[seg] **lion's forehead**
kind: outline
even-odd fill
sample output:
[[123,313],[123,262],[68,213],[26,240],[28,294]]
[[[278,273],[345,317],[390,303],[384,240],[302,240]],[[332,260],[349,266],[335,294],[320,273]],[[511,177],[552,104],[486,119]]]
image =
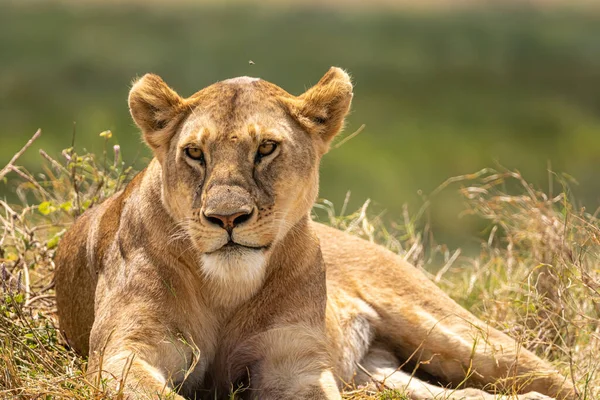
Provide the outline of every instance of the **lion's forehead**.
[[224,126],[209,118],[200,118],[194,121],[190,121],[182,131],[181,141],[189,142],[191,141],[203,145],[205,145],[216,142],[229,142],[233,143],[258,142],[265,140],[269,140],[280,141],[290,137],[290,131],[288,126],[281,121],[273,120],[266,120],[259,115],[251,115],[234,125]]
[[229,79],[222,81],[222,83],[227,84],[246,84],[256,82],[262,80],[259,78],[252,77],[246,76],[240,76],[242,77],[238,77]]
[[236,85],[231,88],[224,88],[210,99],[203,99],[195,105],[182,130],[182,139],[186,141],[192,139],[202,144],[218,141],[257,141],[263,139],[283,139],[290,136],[291,131],[289,117],[283,108],[279,105],[275,96],[266,96],[261,92],[243,85]]
[[199,91],[190,98],[192,102],[191,107],[197,112],[210,113],[214,119],[228,119],[232,117],[243,115],[253,112],[273,113],[282,110],[278,100],[283,96],[290,96],[284,90],[277,86],[261,79],[243,76],[215,83]]
[[256,78],[240,77],[214,84],[204,89],[193,96],[192,110],[183,127],[179,140],[180,146],[184,147],[191,143],[200,145],[205,152],[231,153],[234,149],[247,157],[248,152],[255,151],[257,144],[262,141],[269,140],[280,142],[295,143],[294,125],[280,100],[282,96],[286,95],[283,90],[267,82]]

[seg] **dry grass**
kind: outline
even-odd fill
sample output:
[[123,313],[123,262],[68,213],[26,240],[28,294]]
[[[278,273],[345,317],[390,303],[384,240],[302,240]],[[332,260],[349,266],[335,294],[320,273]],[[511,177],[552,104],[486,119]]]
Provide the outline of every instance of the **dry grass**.
[[[462,305],[552,363],[563,372],[573,377],[582,399],[600,399],[600,269],[598,265],[600,226],[595,215],[574,208],[568,186],[555,175],[552,180],[560,183],[558,194],[544,193],[531,186],[517,172],[484,170],[474,174],[450,179],[439,190],[458,185],[466,203],[466,212],[489,221],[489,229],[477,257],[462,257],[460,250],[451,250],[435,243],[426,220],[427,201],[412,217],[407,209],[403,221],[389,230],[379,217],[370,215],[367,203],[355,213],[346,213],[345,204],[338,213],[330,203],[322,202],[315,207],[324,211],[332,225],[384,245],[401,255],[427,273]],[[0,398],[69,398],[73,399],[110,398],[101,380],[84,376],[86,361],[69,350],[56,328],[52,281],[54,251],[62,235],[78,214],[120,189],[132,173],[120,160],[118,148],[109,148],[110,133],[103,133],[106,150],[102,156],[79,155],[71,148],[64,151],[59,162],[40,151],[45,173],[36,177],[17,165],[18,156],[0,173],[0,180],[7,174],[19,199],[18,204],[0,203],[2,229],[0,235],[1,288],[0,319]],[[401,393],[392,391],[372,392],[359,388],[346,392],[345,399],[406,399]]]

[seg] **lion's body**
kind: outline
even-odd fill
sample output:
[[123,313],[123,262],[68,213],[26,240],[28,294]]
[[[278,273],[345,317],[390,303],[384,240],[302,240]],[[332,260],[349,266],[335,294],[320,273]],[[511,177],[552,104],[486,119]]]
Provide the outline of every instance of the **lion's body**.
[[[320,91],[296,98],[254,80],[232,81],[205,96],[200,92],[182,103],[157,82],[152,80],[152,97],[134,86],[130,100],[132,112],[157,156],[124,190],[82,215],[62,240],[57,255],[56,287],[60,325],[72,346],[82,354],[90,353],[90,370],[101,368],[119,377],[129,361],[131,366],[126,390],[133,394],[169,393],[178,384],[183,395],[211,388],[227,393],[233,383],[244,382],[257,391],[260,399],[338,399],[340,389],[354,380],[359,384],[375,379],[405,390],[416,400],[438,395],[455,398],[484,398],[480,390],[449,391],[411,378],[395,368],[406,361],[443,384],[481,386],[497,383],[519,393],[534,391],[572,399],[572,387],[545,362],[518,346],[515,341],[488,326],[455,303],[418,270],[384,248],[309,220],[308,212],[315,195],[317,163],[327,144],[316,144],[311,151],[304,132],[281,138],[282,155],[275,154],[264,166],[255,160],[253,176],[242,175],[245,159],[233,150],[238,145],[240,129],[257,111],[242,100],[261,97],[246,88],[259,88],[263,96],[280,98],[262,111],[261,126],[270,118],[294,119],[290,129],[278,124],[280,132],[317,129],[301,118],[315,109],[322,94],[338,99],[340,88],[330,86],[348,78],[337,70],[322,79]],[[226,137],[231,149],[224,144],[199,166],[175,151],[175,140],[184,141],[191,119],[203,136],[221,125],[237,135]],[[328,97],[326,117],[341,115],[341,120],[326,121],[318,134],[337,133],[349,105],[349,97],[338,111],[333,100]],[[223,126],[215,115],[225,115],[216,100],[232,87],[243,87],[232,98],[234,119]],[[234,228],[225,225],[242,213],[212,210],[226,205],[244,209],[249,193],[256,207]],[[184,191],[178,178],[196,171],[203,176],[199,189]],[[187,122],[168,112],[188,108],[193,99],[196,110],[217,109],[209,116],[186,113]],[[290,112],[278,114],[273,105],[285,100]],[[181,227],[190,212],[198,225]],[[212,247],[226,227],[229,239]],[[177,132],[175,138],[154,135],[162,130]],[[287,165],[275,160],[302,154]],[[284,169],[287,181],[277,175],[274,165]],[[140,112],[139,101],[152,103]],[[293,103],[298,99],[311,102],[309,106]],[[261,129],[251,122],[250,135]],[[199,139],[208,154],[205,135]],[[244,186],[246,181],[260,182],[257,186]]]

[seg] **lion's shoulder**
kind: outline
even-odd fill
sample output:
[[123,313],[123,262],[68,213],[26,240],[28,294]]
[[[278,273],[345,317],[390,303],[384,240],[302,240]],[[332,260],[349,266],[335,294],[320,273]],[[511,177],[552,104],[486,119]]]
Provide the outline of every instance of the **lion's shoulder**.
[[101,203],[85,211],[75,222],[65,234],[61,241],[57,251],[56,257],[58,264],[71,263],[86,263],[94,273],[100,267],[99,261],[103,259],[115,236],[120,226],[123,207],[125,203],[137,190],[146,172],[145,168],[133,178],[124,189],[114,194]]

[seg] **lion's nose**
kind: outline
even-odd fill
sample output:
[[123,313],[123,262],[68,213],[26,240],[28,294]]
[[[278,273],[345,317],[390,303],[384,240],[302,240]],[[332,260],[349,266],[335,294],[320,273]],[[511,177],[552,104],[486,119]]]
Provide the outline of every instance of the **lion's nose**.
[[231,214],[226,215],[215,213],[207,212],[209,213],[204,213],[204,217],[213,224],[218,225],[224,229],[230,231],[237,226],[245,222],[251,218],[253,211],[242,210]]

